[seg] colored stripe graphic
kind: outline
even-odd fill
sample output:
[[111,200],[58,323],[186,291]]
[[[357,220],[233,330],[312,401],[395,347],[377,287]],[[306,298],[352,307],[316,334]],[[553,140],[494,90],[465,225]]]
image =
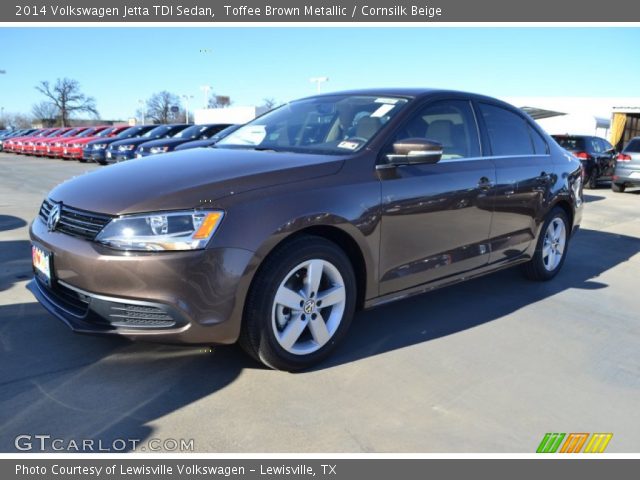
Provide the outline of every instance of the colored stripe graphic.
[[536,453],[555,453],[560,445],[566,434],[564,433],[546,433],[537,450],[536,449]]
[[570,433],[567,437],[559,453],[579,453],[583,446],[589,436],[589,433]]
[[584,451],[584,453],[603,453],[611,439],[613,435],[612,433],[594,433],[592,437]]

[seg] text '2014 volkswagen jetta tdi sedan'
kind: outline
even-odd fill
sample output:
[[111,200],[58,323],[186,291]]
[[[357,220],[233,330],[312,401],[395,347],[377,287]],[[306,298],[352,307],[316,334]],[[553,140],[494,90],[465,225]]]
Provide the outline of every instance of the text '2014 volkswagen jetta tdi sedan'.
[[249,354],[276,369],[292,370],[307,368],[325,358],[345,335],[356,309],[374,306],[521,263],[528,277],[545,281],[555,276],[565,261],[569,239],[580,223],[582,207],[581,167],[579,161],[563,150],[522,111],[490,97],[440,90],[370,90],[321,95],[289,103],[240,128],[212,147],[123,163],[69,180],[50,191],[31,227],[35,277],[29,286],[47,310],[79,332],[120,334],[129,338],[181,343],[228,344],[238,341]]

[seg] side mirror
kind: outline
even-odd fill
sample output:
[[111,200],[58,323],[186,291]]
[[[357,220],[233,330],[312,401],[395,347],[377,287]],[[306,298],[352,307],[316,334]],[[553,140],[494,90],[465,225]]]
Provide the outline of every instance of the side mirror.
[[414,164],[432,164],[437,163],[441,159],[443,152],[443,145],[437,142],[421,138],[409,138],[397,142],[393,144],[393,153],[386,156],[391,164],[397,165]]

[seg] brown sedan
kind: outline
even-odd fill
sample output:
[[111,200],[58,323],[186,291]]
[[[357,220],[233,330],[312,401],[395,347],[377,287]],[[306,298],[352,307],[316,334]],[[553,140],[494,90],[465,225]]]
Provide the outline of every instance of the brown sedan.
[[211,148],[191,150],[122,163],[67,181],[49,193],[31,227],[35,277],[29,287],[47,310],[78,332],[119,334],[130,338],[168,342],[229,344],[239,341],[247,352],[273,368],[295,371],[324,359],[346,333],[356,308],[369,308],[518,264],[532,280],[553,279],[565,261],[569,239],[580,223],[582,207],[581,171],[579,161],[564,151],[522,111],[489,97],[451,91],[391,89],[328,94],[291,102],[242,127]]

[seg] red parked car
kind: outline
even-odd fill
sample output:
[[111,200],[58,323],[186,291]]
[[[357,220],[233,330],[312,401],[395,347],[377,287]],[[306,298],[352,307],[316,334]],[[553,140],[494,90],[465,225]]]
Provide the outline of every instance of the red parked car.
[[103,129],[97,133],[94,132],[85,136],[76,137],[63,143],[62,158],[67,159],[76,159],[82,161],[83,149],[88,142],[101,138],[107,138],[112,137],[124,130],[130,128],[129,124],[124,126],[104,127],[96,127]]
[[46,147],[45,156],[52,158],[56,157],[56,153],[59,151],[62,151],[62,144],[68,140],[82,134],[83,133],[90,129],[90,127],[78,127],[68,131],[68,132],[63,135],[59,137],[54,137],[46,142],[44,142]]
[[40,130],[37,134],[33,134],[29,136],[22,139],[21,144],[18,148],[14,150],[14,153],[25,154],[29,155],[34,153],[35,149],[35,144],[42,139],[51,137],[57,135],[61,129],[59,128],[48,128]]
[[43,151],[45,143],[54,138],[62,136],[70,130],[74,130],[72,127],[63,127],[57,129],[45,137],[42,137],[35,139],[28,153],[31,155],[36,155],[40,156],[45,155]]
[[72,127],[64,127],[59,129],[59,131],[52,135],[46,138],[42,138],[38,141],[35,142],[33,154],[37,156],[44,156],[48,155],[47,149],[50,145],[50,143],[67,135],[72,131],[76,131],[80,129]]
[[84,131],[76,135],[65,140],[60,142],[60,146],[55,145],[52,149],[53,155],[55,158],[68,159],[67,153],[69,148],[76,144],[76,141],[82,138],[96,136],[94,135],[108,128],[107,126],[92,126],[94,127],[89,127]]
[[11,138],[4,142],[3,143],[3,151],[15,153],[20,150],[23,140],[39,133],[42,130],[40,129],[32,132],[26,135]]

